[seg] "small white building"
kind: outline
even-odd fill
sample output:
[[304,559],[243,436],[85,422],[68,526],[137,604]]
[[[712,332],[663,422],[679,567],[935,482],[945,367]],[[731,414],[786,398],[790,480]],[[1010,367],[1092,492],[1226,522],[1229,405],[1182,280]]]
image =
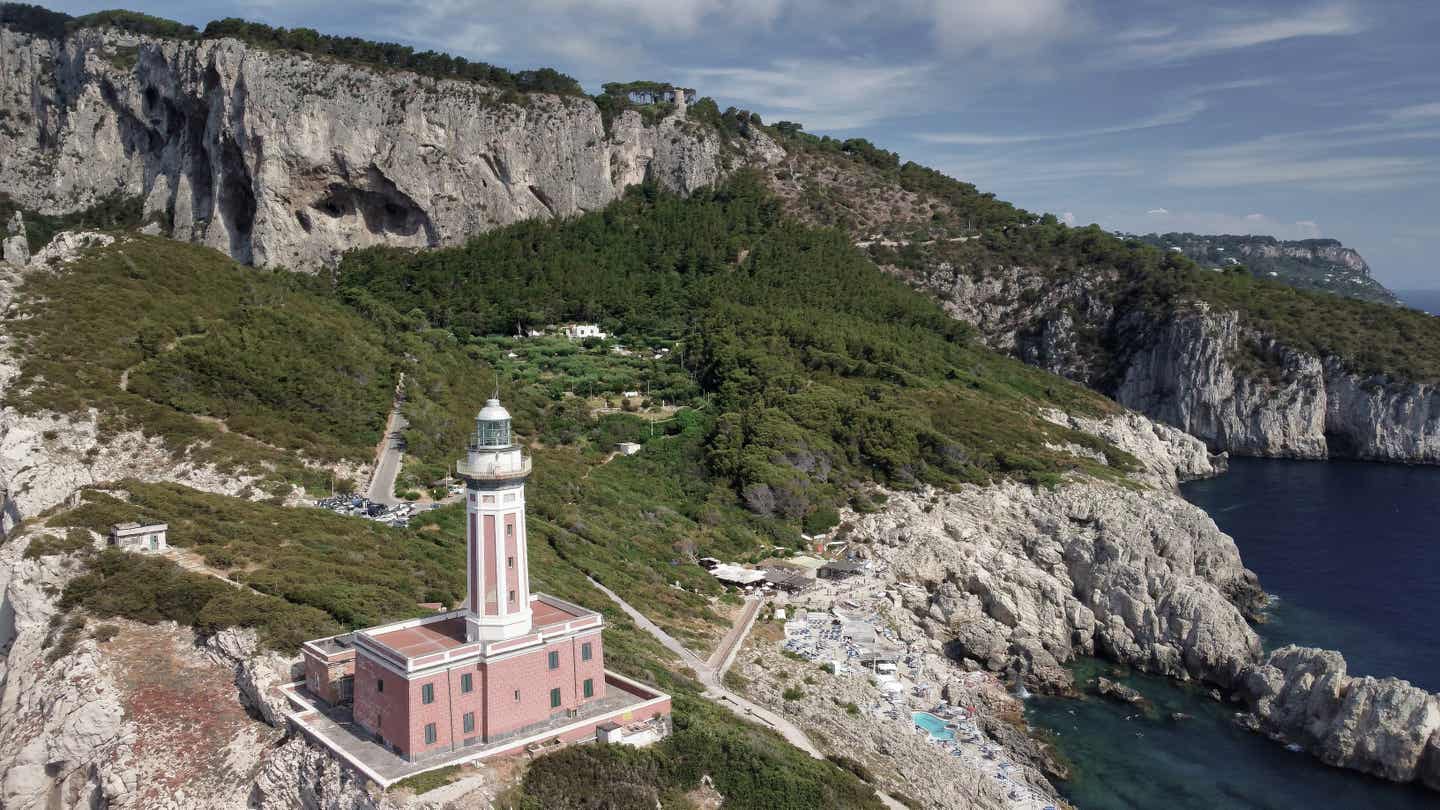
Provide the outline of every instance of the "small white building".
[[158,553],[168,549],[167,535],[168,531],[168,524],[164,523],[143,524],[131,522],[113,525],[110,535],[110,544],[124,550]]
[[634,455],[640,452],[642,445],[634,442],[621,442],[616,445],[616,451],[623,455],[628,456]]
[[565,336],[571,340],[581,340],[591,338],[595,338],[604,339],[608,335],[596,324],[575,324],[566,324],[562,329]]

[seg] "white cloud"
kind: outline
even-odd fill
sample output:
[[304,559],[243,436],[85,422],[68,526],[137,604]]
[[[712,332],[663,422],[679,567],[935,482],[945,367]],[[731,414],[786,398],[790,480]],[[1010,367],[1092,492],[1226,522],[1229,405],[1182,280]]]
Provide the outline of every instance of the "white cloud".
[[[1130,232],[1190,232],[1204,234],[1268,235],[1287,240],[1296,239],[1316,238],[1322,235],[1322,228],[1312,220],[1285,221],[1260,213],[1251,213],[1242,215],[1209,211],[1172,211],[1160,208],[1148,211],[1142,216],[1122,214],[1106,218],[1106,225]],[[1157,214],[1163,215],[1163,221],[1157,221]]]
[[928,16],[933,25],[933,35],[938,45],[950,51],[968,51],[982,48],[993,52],[1002,48],[1028,49],[1040,46],[1074,31],[1076,27],[1074,4],[1069,0],[931,0],[928,4]]
[[1264,18],[1251,15],[1209,27],[1162,29],[1127,29],[1118,39],[1119,46],[1110,56],[1123,62],[1168,63],[1300,38],[1350,35],[1364,30],[1364,24],[1347,3],[1327,3],[1314,6],[1297,13],[1288,13]]
[[1389,112],[1389,118],[1393,121],[1406,123],[1424,121],[1431,119],[1440,118],[1440,102],[1431,102],[1408,106]]
[[1076,217],[1074,213],[1068,211],[1063,213],[1060,219],[1066,224],[1070,226],[1074,226],[1076,222]]
[[986,146],[991,145],[1005,145],[1096,137],[1187,123],[1194,119],[1207,109],[1207,103],[1203,99],[1192,98],[1173,108],[1142,119],[1112,126],[1076,130],[1065,132],[1037,133],[1002,135],[966,132],[952,133],[919,133],[916,137],[925,142],[941,144]]
[[698,68],[681,71],[686,83],[704,87],[705,94],[745,100],[767,120],[796,118],[811,130],[834,130],[860,127],[902,113],[910,112],[932,85],[934,67],[930,65],[885,65],[854,61],[779,60],[766,67],[724,67]]

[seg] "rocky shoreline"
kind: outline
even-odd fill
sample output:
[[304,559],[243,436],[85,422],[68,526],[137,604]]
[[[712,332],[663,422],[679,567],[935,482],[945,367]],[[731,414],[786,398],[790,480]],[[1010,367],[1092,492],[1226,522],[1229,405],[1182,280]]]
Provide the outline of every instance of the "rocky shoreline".
[[[1399,679],[1348,678],[1342,655],[1331,651],[1288,647],[1264,656],[1252,623],[1260,619],[1266,599],[1254,574],[1244,567],[1236,546],[1203,511],[1180,498],[1155,471],[1175,462],[1200,457],[1184,448],[1199,442],[1176,432],[1162,435],[1180,449],[1145,462],[1155,489],[1140,491],[1076,481],[1051,491],[1013,485],[963,488],[956,492],[891,493],[883,513],[857,517],[850,539],[859,541],[859,552],[891,572],[893,597],[911,617],[933,651],[942,651],[966,670],[991,672],[1036,691],[1072,696],[1078,690],[1066,665],[1081,655],[1093,655],[1146,672],[1210,685],[1214,696],[1245,707],[1244,724],[1282,743],[1297,745],[1331,765],[1440,790],[1440,698]],[[1172,480],[1204,471],[1175,465]],[[1114,433],[1126,423],[1113,421],[1102,426]]]

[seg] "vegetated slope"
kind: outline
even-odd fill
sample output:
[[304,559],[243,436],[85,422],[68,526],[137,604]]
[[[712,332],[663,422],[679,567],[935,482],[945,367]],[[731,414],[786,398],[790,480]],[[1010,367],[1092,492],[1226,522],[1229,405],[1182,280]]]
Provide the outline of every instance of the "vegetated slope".
[[1313,239],[1282,241],[1270,236],[1204,235],[1189,233],[1150,234],[1129,237],[1164,250],[1178,250],[1201,266],[1223,272],[1227,266],[1242,265],[1254,276],[1278,281],[1301,290],[1327,292],[1377,303],[1395,305],[1400,303],[1399,299],[1372,276],[1368,265],[1359,253],[1334,239]]
[[1440,398],[1433,384],[1440,380],[1440,323],[1422,313],[1303,290],[1243,272],[1211,273],[1184,256],[1104,232],[1097,227],[1069,228],[1050,215],[1033,215],[929,169],[899,162],[896,156],[863,141],[816,138],[783,121],[772,128],[791,154],[765,175],[792,214],[812,222],[851,228],[852,238],[882,266],[939,299],[952,315],[975,325],[989,345],[1105,392],[1126,405],[1197,435],[1219,451],[1309,457],[1336,455],[1407,461],[1440,462]]
[[[342,292],[356,287],[398,311],[416,310],[464,340],[481,333],[577,317],[599,318],[625,332],[665,336],[683,342],[685,362],[706,395],[715,427],[705,447],[710,468],[743,494],[753,511],[795,519],[848,497],[867,479],[899,484],[983,481],[1006,476],[1051,483],[1069,469],[1113,476],[1117,470],[1048,448],[1057,441],[1094,442],[1049,425],[1036,414],[1042,406],[1098,413],[1114,409],[1105,399],[977,347],[966,329],[932,303],[877,271],[838,231],[799,226],[783,218],[779,204],[748,175],[682,200],[647,185],[604,211],[560,223],[527,223],[478,237],[463,248],[419,253],[377,249],[347,255],[337,276]],[[1109,447],[1113,463],[1123,470],[1130,461]]]
[[[115,492],[86,491],[81,506],[49,517],[52,526],[105,530],[115,520],[139,518],[169,520],[174,545],[202,555],[211,566],[262,592],[238,588],[206,574],[183,571],[167,559],[89,548],[77,555],[85,569],[65,587],[46,655],[59,661],[87,630],[87,620],[119,616],[149,623],[170,620],[209,633],[231,626],[255,627],[269,646],[292,654],[301,640],[372,623],[422,614],[418,600],[458,599],[456,588],[463,590],[463,511],[452,506],[434,517],[445,528],[393,529],[316,510],[285,508],[203,493],[177,486],[126,481]],[[812,760],[771,732],[743,722],[699,697],[699,685],[672,670],[671,656],[585,581],[582,571],[556,555],[548,544],[531,540],[531,558],[537,588],[606,613],[606,666],[662,686],[675,696],[675,734],[660,745],[632,756],[625,747],[606,747],[596,764],[611,776],[601,784],[575,774],[569,754],[552,763],[543,758],[516,798],[522,807],[579,808],[598,797],[607,802],[642,801],[646,807],[694,788],[703,774],[710,774],[732,800],[728,806],[747,808],[879,808],[871,790],[848,773],[827,762]],[[37,548],[36,556],[73,552],[74,548]],[[636,758],[644,767],[624,767]]]
[[297,482],[319,489],[330,486],[328,473],[301,464],[298,456],[318,462],[367,462],[378,439],[399,365],[375,327],[321,291],[317,282],[304,276],[251,270],[209,249],[133,234],[57,270],[26,272],[4,327],[16,342],[20,375],[5,393],[5,402],[26,413],[99,411],[102,434],[135,429],[163,439],[175,458],[214,464],[231,471],[270,469],[264,488],[281,495]]

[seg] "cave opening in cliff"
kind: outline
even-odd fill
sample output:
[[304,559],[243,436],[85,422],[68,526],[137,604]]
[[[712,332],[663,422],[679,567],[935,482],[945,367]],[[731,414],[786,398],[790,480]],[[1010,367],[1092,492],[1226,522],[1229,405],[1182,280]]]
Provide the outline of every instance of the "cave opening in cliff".
[[221,145],[220,172],[221,178],[218,202],[219,213],[229,233],[230,253],[236,260],[247,264],[252,261],[253,253],[251,241],[257,205],[250,174],[238,145],[233,139],[225,138]]

